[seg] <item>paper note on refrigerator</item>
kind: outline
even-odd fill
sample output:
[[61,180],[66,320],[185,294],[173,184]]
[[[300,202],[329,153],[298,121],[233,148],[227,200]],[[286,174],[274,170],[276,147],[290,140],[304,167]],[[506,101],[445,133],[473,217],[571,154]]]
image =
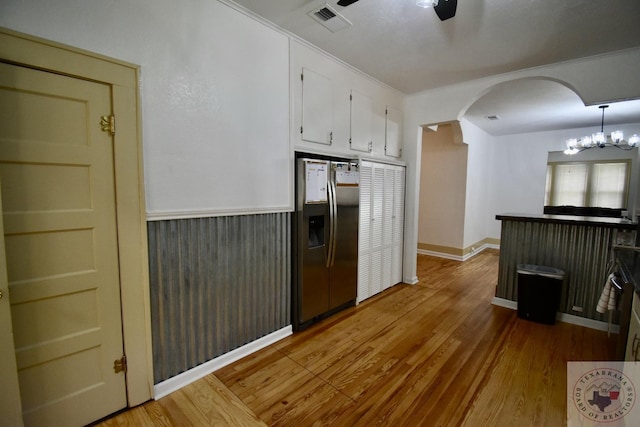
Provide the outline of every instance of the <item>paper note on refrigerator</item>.
[[306,180],[305,203],[322,203],[327,201],[327,190],[328,176],[327,163],[322,162],[306,162],[305,167]]
[[359,182],[359,172],[355,170],[336,170],[336,185],[341,186],[358,186]]

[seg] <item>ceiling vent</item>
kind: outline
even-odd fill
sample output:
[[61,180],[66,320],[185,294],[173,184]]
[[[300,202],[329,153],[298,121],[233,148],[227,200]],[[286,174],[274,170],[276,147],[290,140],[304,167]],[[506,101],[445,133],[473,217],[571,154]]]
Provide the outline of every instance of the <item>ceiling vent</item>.
[[489,115],[484,117],[487,117],[485,118],[491,121],[499,120],[501,118],[497,115]]
[[336,32],[349,27],[353,24],[344,17],[345,16],[340,15],[337,11],[327,4],[324,5],[324,6],[318,9],[312,10],[309,14],[312,18],[328,29],[332,32]]

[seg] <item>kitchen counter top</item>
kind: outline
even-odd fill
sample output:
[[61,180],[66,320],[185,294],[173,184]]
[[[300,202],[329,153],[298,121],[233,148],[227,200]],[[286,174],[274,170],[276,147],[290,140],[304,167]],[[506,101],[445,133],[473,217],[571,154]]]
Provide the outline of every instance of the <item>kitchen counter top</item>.
[[599,226],[620,229],[635,229],[638,224],[632,221],[620,218],[601,217],[562,215],[540,214],[504,213],[495,216],[497,220],[523,221],[534,222],[542,222],[581,225]]

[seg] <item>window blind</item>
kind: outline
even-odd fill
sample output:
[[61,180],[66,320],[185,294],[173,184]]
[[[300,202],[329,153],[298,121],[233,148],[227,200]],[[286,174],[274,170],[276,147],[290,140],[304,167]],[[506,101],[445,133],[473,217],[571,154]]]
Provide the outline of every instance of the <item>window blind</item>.
[[552,204],[558,206],[586,206],[588,168],[586,164],[561,164],[556,165],[553,182],[553,192],[554,196]]

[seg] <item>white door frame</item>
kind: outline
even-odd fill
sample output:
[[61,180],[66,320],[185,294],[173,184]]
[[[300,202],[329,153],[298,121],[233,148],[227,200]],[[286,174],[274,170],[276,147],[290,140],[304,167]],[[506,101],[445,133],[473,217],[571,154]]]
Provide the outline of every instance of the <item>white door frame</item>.
[[52,72],[109,84],[112,89],[112,113],[116,118],[116,132],[113,138],[114,148],[114,165],[116,196],[116,208],[124,346],[127,362],[127,393],[129,406],[135,406],[153,398],[153,378],[148,263],[148,247],[144,193],[138,81],[139,67],[78,49],[9,30],[0,28],[0,60]]

